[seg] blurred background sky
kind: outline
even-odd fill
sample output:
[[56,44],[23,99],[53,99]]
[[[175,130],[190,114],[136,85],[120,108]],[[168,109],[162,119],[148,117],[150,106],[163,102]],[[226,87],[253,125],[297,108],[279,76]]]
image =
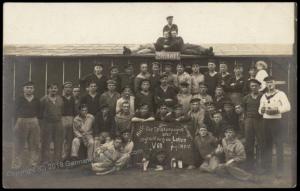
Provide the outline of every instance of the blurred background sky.
[[278,44],[285,43],[292,44],[294,41],[294,3],[4,3],[4,44],[99,44],[106,43],[131,44],[150,43],[155,42],[158,37],[162,35],[162,29],[166,22],[166,16],[170,15],[174,15],[174,23],[178,25],[179,29],[179,35],[182,36],[185,42],[198,44],[205,43],[263,43]]

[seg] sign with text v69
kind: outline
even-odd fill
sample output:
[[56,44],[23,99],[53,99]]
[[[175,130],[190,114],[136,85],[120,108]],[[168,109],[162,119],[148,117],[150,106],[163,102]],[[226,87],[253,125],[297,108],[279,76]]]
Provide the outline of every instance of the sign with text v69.
[[133,125],[134,131],[133,138],[135,145],[135,149],[141,149],[145,151],[143,152],[149,153],[158,151],[162,150],[167,152],[170,157],[174,157],[177,159],[183,160],[183,162],[187,162],[191,160],[193,156],[192,149],[193,145],[193,141],[189,138],[187,136],[184,126],[189,125],[188,123],[180,123],[172,122],[174,123],[156,122],[145,122],[141,123],[134,123]]

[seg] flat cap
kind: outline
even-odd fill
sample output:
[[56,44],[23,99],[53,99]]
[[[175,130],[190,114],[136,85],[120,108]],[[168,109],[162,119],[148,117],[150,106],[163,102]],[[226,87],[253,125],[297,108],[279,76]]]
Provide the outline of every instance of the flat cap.
[[23,86],[23,87],[28,86],[34,86],[34,83],[32,81],[28,81],[24,83]]
[[63,87],[67,86],[68,85],[74,86],[73,85],[73,83],[69,81],[67,81],[63,83]]
[[227,125],[224,131],[225,132],[235,132],[235,131],[232,125]]
[[107,80],[107,84],[110,84],[115,85],[116,83],[116,81],[114,80],[109,79],[111,80]]

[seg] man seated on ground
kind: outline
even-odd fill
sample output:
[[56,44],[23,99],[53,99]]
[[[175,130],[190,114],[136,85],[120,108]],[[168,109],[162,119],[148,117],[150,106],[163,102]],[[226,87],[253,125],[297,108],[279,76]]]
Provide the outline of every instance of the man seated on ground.
[[243,163],[246,159],[246,155],[245,150],[243,145],[236,137],[235,130],[231,127],[233,126],[228,126],[228,127],[225,131],[225,138],[222,139],[222,145],[216,149],[216,154],[220,154],[224,153],[225,157],[225,163],[223,163],[219,164],[215,171],[217,174],[222,176],[226,174],[229,174],[234,177],[240,180],[247,181],[257,181],[256,177],[252,174],[242,169]]
[[134,147],[134,142],[132,140],[132,136],[131,131],[128,130],[124,130],[121,135],[122,136],[124,151],[126,153],[131,154]]
[[208,131],[206,126],[204,123],[197,131],[195,137],[194,142],[195,140],[195,145],[203,161],[199,169],[202,171],[207,172],[212,172],[217,166],[219,162],[219,161],[218,157],[216,157],[214,152],[217,147],[217,139],[213,136],[211,132]]
[[83,143],[87,148],[87,152],[88,158],[91,162],[93,159],[93,153],[94,145],[93,132],[94,116],[88,113],[88,109],[87,105],[83,104],[82,104],[79,109],[80,109],[80,113],[74,118],[73,125],[74,138],[72,142],[71,157],[75,159],[78,159],[78,153],[80,146]]
[[134,115],[130,113],[130,104],[127,102],[123,102],[122,105],[120,112],[115,116],[116,128],[117,133],[115,134],[120,135],[125,131],[130,131],[131,133],[131,120],[133,116]]
[[152,168],[156,168],[153,170],[157,171],[160,171],[168,169],[170,169],[170,157],[169,157],[167,152],[163,150],[159,150],[157,151],[155,153],[155,151],[151,153],[150,157],[149,166]]
[[92,165],[92,170],[97,173],[95,174],[98,175],[103,175],[115,172],[121,170],[127,163],[130,158],[130,154],[124,152],[123,144],[122,139],[121,137],[115,137],[113,144],[104,145],[97,150],[95,154],[95,161]]

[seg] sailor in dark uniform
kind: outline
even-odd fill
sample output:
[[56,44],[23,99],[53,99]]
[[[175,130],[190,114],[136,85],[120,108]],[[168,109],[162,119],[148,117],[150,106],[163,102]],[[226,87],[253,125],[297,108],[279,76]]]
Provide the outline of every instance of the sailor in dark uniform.
[[178,33],[178,26],[175,24],[173,24],[173,16],[169,16],[165,19],[167,19],[168,24],[163,27],[163,32],[167,31],[167,32],[171,33],[170,32],[174,30]]

